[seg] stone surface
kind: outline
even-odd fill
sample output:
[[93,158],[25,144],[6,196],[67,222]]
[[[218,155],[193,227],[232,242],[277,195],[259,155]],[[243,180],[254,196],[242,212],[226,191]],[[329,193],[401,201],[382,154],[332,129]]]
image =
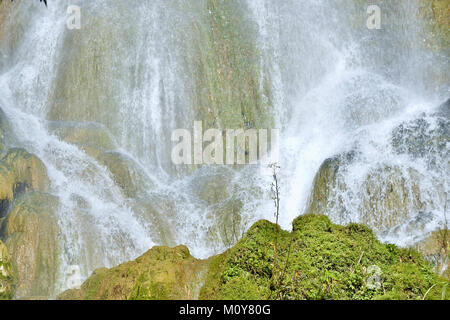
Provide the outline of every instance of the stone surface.
[[5,243],[8,248],[11,258],[12,263],[17,273],[17,280],[16,297],[37,296],[44,296],[51,297],[54,293],[55,283],[58,272],[58,255],[59,251],[58,242],[59,229],[56,216],[56,211],[58,208],[58,198],[46,193],[34,192],[30,192],[14,200],[13,207],[6,219],[4,223],[4,236],[6,239]]

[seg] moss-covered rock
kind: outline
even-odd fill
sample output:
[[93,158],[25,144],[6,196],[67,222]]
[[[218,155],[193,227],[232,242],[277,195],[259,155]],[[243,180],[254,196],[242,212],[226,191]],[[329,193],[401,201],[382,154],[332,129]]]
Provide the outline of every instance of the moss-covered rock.
[[103,268],[96,270],[88,280],[82,285],[81,289],[73,289],[65,292],[57,297],[61,299],[101,299],[124,300],[182,299],[195,299],[201,286],[202,271],[206,268],[208,262],[193,258],[185,246],[180,246],[173,248],[159,246],[153,248],[134,261],[122,264],[112,269]]
[[12,265],[11,260],[8,253],[7,247],[0,241],[0,300],[5,299],[10,299],[14,296],[15,282],[15,278]]
[[195,298],[206,299],[425,299],[450,299],[445,289],[449,282],[434,273],[430,265],[416,250],[402,249],[390,244],[382,244],[368,227],[356,224],[341,226],[333,224],[325,215],[302,215],[293,221],[293,232],[284,231],[271,222],[263,220],[256,222],[236,245],[223,253],[204,260],[198,260],[192,257],[186,247],[155,247],[134,261],[122,264],[112,269],[97,269],[80,289],[69,290],[60,295],[58,299],[191,299]]
[[84,34],[80,32],[73,32],[65,33],[62,42],[63,49],[61,55],[61,60],[56,71],[56,80],[54,84],[48,118],[52,120],[81,121],[79,122],[90,121],[102,123],[117,136],[121,135],[120,127],[122,123],[117,115],[122,113],[123,103],[124,84],[126,80],[132,81],[131,74],[131,69],[135,62],[129,64],[126,58],[130,53],[130,48],[136,48],[136,36],[139,24],[133,23],[119,26],[116,22],[118,13],[126,21],[134,21],[137,9],[130,9],[128,5],[119,1],[115,5],[99,3],[88,6],[83,17],[83,24]]
[[424,299],[441,299],[444,287],[449,282],[435,275],[430,266],[417,251],[406,249],[401,249],[393,245],[380,243],[369,228],[361,225],[353,224],[342,226],[332,224],[325,215],[303,215],[294,220],[292,233],[281,230],[278,226],[266,221],[258,221],[234,247],[222,254],[212,258],[206,281],[200,293],[200,299]]
[[11,261],[17,276],[17,286],[15,296],[20,298],[26,296],[44,296],[51,297],[54,293],[56,279],[58,272],[58,255],[59,251],[58,242],[59,227],[57,222],[56,211],[58,208],[58,198],[46,193],[34,192],[30,192],[14,200],[13,207],[6,219],[4,223],[4,233],[5,243],[8,248],[11,257]]

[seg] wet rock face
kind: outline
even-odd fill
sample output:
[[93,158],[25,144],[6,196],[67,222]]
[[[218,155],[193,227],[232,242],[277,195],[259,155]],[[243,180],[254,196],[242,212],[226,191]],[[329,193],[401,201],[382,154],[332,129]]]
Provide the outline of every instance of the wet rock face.
[[422,177],[416,170],[410,168],[405,170],[399,167],[382,166],[368,171],[358,190],[350,189],[345,180],[345,172],[347,163],[342,160],[348,158],[347,154],[325,160],[316,176],[307,213],[318,212],[329,215],[338,221],[348,219],[350,211],[357,211],[358,216],[353,218],[379,231],[386,230],[406,221],[410,217],[411,213],[415,213],[425,209],[426,207],[422,200],[419,182]]
[[34,155],[29,153],[23,149],[14,148],[9,150],[0,161],[0,218],[5,218],[11,208],[11,204],[14,198],[31,191],[47,192],[49,188],[50,184],[46,168],[42,161]]
[[49,121],[48,124],[49,131],[58,136],[58,138],[68,143],[76,145],[82,149],[88,154],[94,157],[98,156],[100,152],[110,150],[116,149],[117,145],[112,136],[106,127],[100,123],[92,122],[59,121]]
[[11,261],[7,248],[0,240],[0,300],[5,299],[11,299],[14,294],[15,278]]
[[406,221],[412,212],[418,212],[424,208],[421,199],[420,189],[417,183],[420,178],[420,174],[416,171],[411,169],[404,171],[397,167],[385,167],[380,169],[375,170],[369,174],[363,185],[362,191],[363,201],[360,209],[362,222],[379,230],[385,230]]
[[447,146],[450,141],[450,119],[448,116],[448,111],[444,104],[437,113],[437,117],[425,117],[404,123],[397,127],[392,134],[392,145],[395,151],[400,154],[407,154],[414,158],[426,158],[430,166],[434,166],[439,165],[442,158],[448,157],[449,153]]
[[8,248],[11,258],[11,262],[17,272],[17,280],[16,297],[33,296],[44,296],[51,297],[54,293],[56,279],[58,272],[57,268],[58,262],[58,239],[59,229],[55,213],[58,208],[58,198],[48,194],[39,192],[30,192],[14,200],[12,211],[8,215],[4,223],[4,233],[5,243]]
[[175,245],[173,230],[173,225],[171,225],[170,221],[175,218],[176,214],[173,202],[174,201],[162,196],[152,195],[147,198],[141,198],[136,200],[132,207],[134,213],[143,221],[149,222],[152,225],[151,230],[155,230],[152,234],[153,241],[156,243],[169,246]]
[[243,233],[242,218],[242,212],[243,204],[241,200],[233,198],[231,198],[212,207],[209,216],[214,222],[210,228],[208,233],[211,238],[211,244],[216,243],[229,247],[236,243],[241,238]]
[[96,157],[100,163],[108,168],[111,174],[111,178],[114,180],[115,184],[121,188],[124,195],[129,198],[135,198],[144,194],[146,189],[147,189],[151,186],[151,182],[147,179],[145,173],[133,159],[119,152],[111,151],[103,152]]
[[49,188],[50,182],[47,174],[47,170],[43,162],[36,156],[27,152],[27,151],[23,149],[14,148],[9,150],[2,160],[8,164],[14,174],[16,181],[16,188],[21,188],[22,193],[30,189],[41,192],[47,192]]
[[104,268],[96,270],[93,274],[82,286],[80,290],[70,290],[59,295],[58,299],[90,299],[133,300],[174,299],[197,299],[201,285],[202,271],[206,270],[207,262],[193,258],[186,246],[179,246],[172,248],[159,246],[153,248],[134,261],[124,263],[111,269]]
[[338,206],[345,215],[345,209],[342,203],[342,200],[339,196],[339,190],[342,191],[346,189],[345,185],[339,175],[339,170],[344,167],[345,163],[351,162],[354,156],[354,152],[350,152],[327,159],[324,161],[315,177],[313,185],[313,190],[310,199],[309,207],[306,213],[319,213],[324,214],[327,212],[327,208]]

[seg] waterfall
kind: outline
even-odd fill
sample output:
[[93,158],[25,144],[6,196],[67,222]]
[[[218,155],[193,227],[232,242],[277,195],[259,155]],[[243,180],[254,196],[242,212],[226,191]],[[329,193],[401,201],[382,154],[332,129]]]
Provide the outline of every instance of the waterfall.
[[[377,230],[381,239],[409,246],[443,224],[449,187],[448,170],[448,139],[442,150],[430,149],[419,155],[413,155],[392,143],[400,127],[414,126],[415,121],[426,121],[425,130],[432,136],[446,118],[438,115],[439,107],[448,97],[448,56],[445,50],[430,50],[427,45],[431,41],[424,21],[417,18],[422,0],[388,2],[379,1],[271,0],[122,1],[48,0],[48,10],[36,1],[20,1],[0,5],[6,16],[0,16],[0,105],[10,122],[15,138],[11,145],[25,148],[39,157],[46,165],[51,183],[49,192],[59,197],[58,223],[61,229],[61,258],[59,291],[65,289],[64,269],[71,265],[81,265],[83,279],[98,267],[110,267],[135,258],[154,245],[186,244],[195,257],[205,258],[231,246],[252,222],[262,218],[273,220],[273,206],[270,195],[271,174],[258,166],[174,166],[171,161],[171,132],[178,128],[192,129],[194,120],[203,121],[204,126],[236,129],[250,117],[255,128],[280,128],[281,227],[288,229],[294,218],[308,210],[316,174],[326,159],[347,153],[355,155],[339,167],[339,187],[332,191],[324,213],[338,223],[365,222],[367,179],[379,186],[392,177],[383,168],[397,168],[406,179],[406,194],[419,193],[420,209],[408,208],[403,224]],[[105,133],[107,145],[87,146],[62,138],[62,130],[81,130]],[[112,177],[108,159],[120,159],[131,166],[133,190],[123,189]],[[367,8],[373,2],[381,8],[381,30],[366,28]],[[81,7],[81,30],[69,30],[66,25],[68,4]],[[428,217],[420,228],[410,225],[422,213]]]

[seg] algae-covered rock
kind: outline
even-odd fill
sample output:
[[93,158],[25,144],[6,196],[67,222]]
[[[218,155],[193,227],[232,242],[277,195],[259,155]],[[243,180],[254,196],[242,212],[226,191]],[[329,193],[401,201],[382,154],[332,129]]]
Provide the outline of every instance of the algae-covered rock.
[[352,224],[345,226],[334,225],[325,215],[303,215],[294,220],[292,233],[282,230],[274,224],[263,220],[255,223],[239,242],[232,248],[224,253],[212,258],[205,283],[200,294],[200,299],[424,299],[441,299],[444,286],[449,282],[434,274],[431,267],[418,252],[410,249],[401,249],[393,245],[380,243],[369,228],[362,225]]
[[10,299],[14,296],[15,283],[15,279],[10,257],[8,253],[7,247],[0,240],[0,300],[5,299]]
[[50,120],[85,121],[100,122],[115,133],[115,128],[120,129],[121,122],[117,115],[121,114],[124,89],[123,84],[133,80],[128,78],[135,63],[126,59],[130,53],[130,48],[134,48],[138,45],[134,43],[139,24],[132,23],[119,26],[116,22],[118,12],[125,21],[131,21],[136,18],[134,9],[129,9],[127,4],[118,1],[115,5],[99,3],[86,5],[89,7],[83,17],[83,28],[86,32],[67,32],[62,39],[63,48],[60,59],[64,63],[59,63],[56,72],[56,78],[48,116]]
[[229,1],[206,0],[206,15],[198,17],[198,20],[194,22],[194,33],[192,41],[186,43],[186,51],[196,58],[191,61],[194,82],[192,102],[196,115],[195,119],[201,119],[205,128],[217,127],[222,128],[269,128],[274,124],[271,112],[272,102],[272,94],[270,90],[270,80],[265,78],[259,59],[259,51],[256,40],[257,30],[254,25],[247,17],[249,8],[241,2],[233,0]]
[[11,257],[11,261],[16,271],[17,277],[17,282],[16,297],[31,296],[45,296],[50,297],[54,293],[55,283],[57,275],[58,255],[59,250],[58,245],[58,239],[59,229],[56,216],[56,211],[58,208],[58,198],[46,193],[34,192],[30,192],[14,200],[13,207],[4,224],[4,236],[6,239],[5,243],[8,248]]
[[134,261],[122,264],[112,269],[101,268],[95,271],[79,290],[70,290],[59,295],[58,299],[99,299],[122,300],[143,300],[166,299],[196,299],[201,285],[202,271],[206,268],[207,262],[193,258],[185,246],[180,246],[173,248],[159,246],[153,248]]

